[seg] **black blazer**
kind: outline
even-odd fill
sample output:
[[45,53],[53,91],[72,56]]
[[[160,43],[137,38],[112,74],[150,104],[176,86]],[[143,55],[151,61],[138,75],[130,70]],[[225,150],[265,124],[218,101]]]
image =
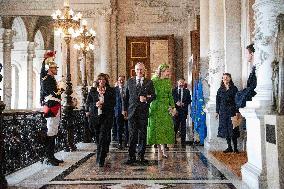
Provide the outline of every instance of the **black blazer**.
[[[141,112],[139,112],[142,116],[144,115],[146,119],[148,116],[150,103],[156,98],[154,86],[152,81],[146,78],[144,78],[142,86],[140,91],[137,91],[136,84],[136,77],[132,77],[134,78],[130,78],[127,82],[126,91],[126,99],[124,103],[124,111],[128,111],[128,118],[131,118],[134,114],[137,107],[140,106],[144,107],[145,108],[141,108]],[[147,97],[147,102],[142,103],[139,99],[139,96],[143,96]]]
[[[102,112],[101,116],[106,118],[110,117],[112,118],[114,114],[115,99],[115,95],[114,90],[112,87],[108,87],[107,85],[106,90],[104,96],[104,103],[102,107]],[[91,113],[91,118],[95,118],[98,117],[98,109],[96,106],[96,102],[100,101],[99,100],[99,94],[96,89],[97,88],[92,87],[88,95],[86,103],[86,111]]]
[[172,93],[174,100],[175,106],[178,112],[181,113],[185,113],[187,116],[188,112],[188,105],[190,105],[191,101],[191,96],[190,91],[186,88],[183,89],[183,97],[182,101],[184,104],[185,105],[181,107],[176,105],[176,104],[179,100],[178,87],[175,87],[172,92]]

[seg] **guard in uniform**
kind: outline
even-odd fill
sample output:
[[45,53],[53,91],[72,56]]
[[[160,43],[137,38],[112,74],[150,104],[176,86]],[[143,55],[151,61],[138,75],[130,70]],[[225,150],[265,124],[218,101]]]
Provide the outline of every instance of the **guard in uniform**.
[[47,163],[54,166],[58,166],[60,162],[63,163],[63,160],[56,159],[54,155],[55,151],[55,139],[58,133],[58,128],[60,120],[61,95],[64,89],[59,88],[56,80],[54,76],[57,75],[57,65],[54,61],[55,55],[55,51],[50,51],[45,54],[43,64],[42,62],[41,77],[41,104],[43,107],[44,116],[47,120],[46,153],[47,159]]

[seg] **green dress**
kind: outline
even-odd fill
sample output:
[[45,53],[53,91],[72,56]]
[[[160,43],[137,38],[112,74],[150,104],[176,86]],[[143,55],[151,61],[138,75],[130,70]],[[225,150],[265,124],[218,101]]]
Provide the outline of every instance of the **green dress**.
[[172,94],[172,84],[170,79],[164,79],[154,78],[152,79],[154,86],[155,90],[156,98],[150,105],[149,117],[148,121],[147,134],[147,144],[151,145],[154,144],[174,144],[175,140],[175,134],[174,130],[173,119],[168,110],[169,108],[174,106],[174,102]]

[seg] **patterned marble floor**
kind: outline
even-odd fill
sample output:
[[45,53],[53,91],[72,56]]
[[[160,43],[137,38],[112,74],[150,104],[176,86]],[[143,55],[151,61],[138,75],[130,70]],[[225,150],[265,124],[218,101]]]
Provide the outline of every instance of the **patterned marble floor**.
[[76,188],[88,189],[95,188],[125,189],[176,188],[180,189],[185,188],[191,189],[204,188],[223,189],[246,188],[244,184],[224,167],[207,154],[203,152],[201,147],[197,148],[192,146],[187,146],[185,149],[178,146],[170,146],[168,153],[168,158],[161,161],[157,161],[157,153],[155,149],[151,147],[147,148],[146,153],[146,158],[150,161],[149,165],[145,166],[138,165],[134,166],[125,165],[123,162],[127,159],[127,150],[119,150],[114,147],[112,147],[106,161],[105,167],[101,168],[95,165],[96,158],[95,155],[95,145],[89,144],[79,144],[79,151],[70,153],[62,152],[56,155],[62,157],[66,162],[57,168],[40,164],[36,166],[39,170],[27,177],[29,168],[21,173],[25,178],[17,182],[12,178],[19,176],[15,174],[8,177],[10,188],[39,188],[43,189]]

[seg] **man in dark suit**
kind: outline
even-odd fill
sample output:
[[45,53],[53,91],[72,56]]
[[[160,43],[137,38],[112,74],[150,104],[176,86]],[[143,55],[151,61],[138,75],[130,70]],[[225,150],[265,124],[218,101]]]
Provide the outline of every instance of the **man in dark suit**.
[[126,91],[125,80],[125,76],[119,76],[117,81],[117,85],[115,88],[116,99],[115,108],[115,119],[117,127],[117,133],[114,134],[117,136],[117,137],[119,144],[118,148],[121,149],[123,148],[122,141],[122,137],[124,132],[125,140],[125,146],[127,146],[128,142],[128,137],[129,139],[128,132],[128,124],[126,118],[122,113],[122,112],[124,109],[124,102],[126,98]]
[[139,142],[138,149],[138,159],[142,164],[146,164],[147,162],[144,157],[146,146],[146,136],[148,120],[149,108],[150,103],[152,102],[155,97],[155,90],[152,81],[144,77],[145,67],[144,63],[138,62],[135,66],[135,70],[136,76],[128,80],[126,90],[126,98],[124,107],[124,111],[123,113],[125,117],[128,116],[129,132],[129,158],[125,164],[131,165],[136,163],[136,146]]
[[175,104],[178,114],[174,117],[175,137],[176,138],[177,133],[180,128],[181,136],[181,143],[184,147],[185,143],[186,135],[186,121],[188,113],[188,104],[189,106],[191,102],[191,98],[190,91],[186,88],[185,87],[185,80],[184,78],[180,78],[178,81],[178,86],[173,89],[173,96]]

